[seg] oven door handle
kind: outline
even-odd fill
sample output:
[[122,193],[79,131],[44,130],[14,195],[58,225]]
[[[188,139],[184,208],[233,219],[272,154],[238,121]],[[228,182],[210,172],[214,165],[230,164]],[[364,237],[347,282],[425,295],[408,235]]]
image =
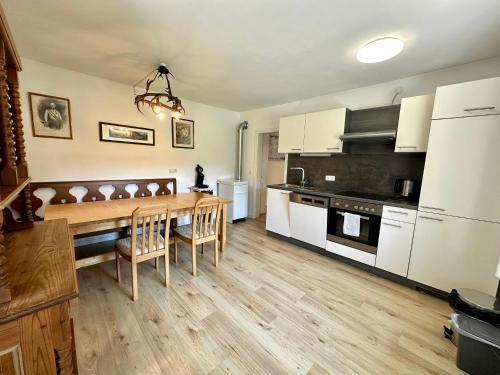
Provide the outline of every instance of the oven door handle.
[[[370,220],[370,218],[366,216],[360,216],[360,218],[366,220]],[[345,213],[343,212],[337,212],[339,211],[336,212],[338,215],[345,216]]]

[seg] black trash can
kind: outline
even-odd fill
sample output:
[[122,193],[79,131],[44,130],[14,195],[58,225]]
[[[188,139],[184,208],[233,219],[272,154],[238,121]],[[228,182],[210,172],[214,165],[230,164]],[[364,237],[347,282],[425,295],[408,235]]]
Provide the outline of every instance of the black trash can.
[[451,321],[454,333],[459,335],[458,340],[457,367],[473,375],[495,375],[500,374],[500,329],[491,324],[472,317],[465,314],[453,313]]

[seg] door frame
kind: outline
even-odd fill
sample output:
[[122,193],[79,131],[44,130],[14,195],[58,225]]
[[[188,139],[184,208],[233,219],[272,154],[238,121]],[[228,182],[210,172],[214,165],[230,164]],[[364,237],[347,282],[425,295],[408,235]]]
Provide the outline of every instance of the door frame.
[[[279,127],[272,127],[274,128],[261,129],[255,130],[254,135],[254,139],[256,140],[255,145],[253,152],[254,165],[256,166],[255,172],[252,176],[251,181],[252,186],[253,184],[252,195],[252,206],[250,212],[250,216],[253,218],[258,218],[260,215],[260,201],[261,197],[260,186],[260,179],[262,172],[262,151],[264,134],[273,133],[279,132]],[[287,166],[288,158],[288,153],[285,156],[285,165],[284,172],[283,181],[286,181]]]

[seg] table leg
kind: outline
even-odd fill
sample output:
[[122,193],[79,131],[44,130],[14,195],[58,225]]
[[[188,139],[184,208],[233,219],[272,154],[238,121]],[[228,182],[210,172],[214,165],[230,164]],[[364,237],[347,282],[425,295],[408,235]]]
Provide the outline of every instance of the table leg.
[[221,221],[222,219],[221,228],[221,232],[220,236],[221,242],[221,252],[225,251],[226,238],[227,228],[226,222],[227,214],[227,204],[223,204],[222,210]]

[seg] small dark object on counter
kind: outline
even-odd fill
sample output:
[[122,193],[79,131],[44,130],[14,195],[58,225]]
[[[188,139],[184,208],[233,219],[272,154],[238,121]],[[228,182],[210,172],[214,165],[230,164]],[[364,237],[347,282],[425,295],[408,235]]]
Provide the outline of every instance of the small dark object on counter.
[[196,177],[196,179],[195,186],[199,188],[208,188],[208,185],[203,184],[204,180],[203,167],[201,167],[198,163],[197,166],[195,170],[197,174]]

